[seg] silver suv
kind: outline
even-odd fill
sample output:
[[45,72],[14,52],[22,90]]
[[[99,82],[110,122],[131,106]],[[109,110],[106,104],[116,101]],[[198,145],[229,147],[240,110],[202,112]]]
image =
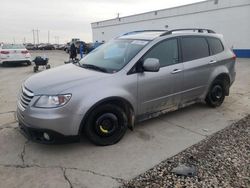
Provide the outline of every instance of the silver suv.
[[135,123],[199,102],[205,101],[209,106],[216,107],[221,105],[225,97],[229,95],[229,89],[235,78],[235,54],[226,46],[222,37],[211,30],[193,28],[168,31],[153,30],[131,32],[112,40],[93,51],[76,64],[68,64],[35,75],[29,78],[23,83],[18,102],[17,113],[21,130],[31,139],[43,143],[51,143],[78,140],[83,132],[95,145],[109,145],[117,143],[124,135],[128,128],[133,129]]

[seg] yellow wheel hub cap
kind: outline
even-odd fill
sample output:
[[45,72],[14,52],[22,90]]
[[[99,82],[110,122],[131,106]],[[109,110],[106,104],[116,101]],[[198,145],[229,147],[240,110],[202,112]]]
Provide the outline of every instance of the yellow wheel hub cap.
[[100,130],[104,133],[108,133],[108,130],[104,129],[101,125],[100,128]]

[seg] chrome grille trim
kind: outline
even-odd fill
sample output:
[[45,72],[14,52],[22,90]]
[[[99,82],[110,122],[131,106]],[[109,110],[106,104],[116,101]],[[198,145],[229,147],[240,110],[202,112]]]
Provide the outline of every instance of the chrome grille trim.
[[22,89],[24,94],[25,94],[30,97],[33,97],[34,96],[33,92],[32,92],[23,86]]
[[23,86],[21,91],[20,100],[20,104],[23,109],[26,109],[30,102],[34,96],[33,92],[32,92]]

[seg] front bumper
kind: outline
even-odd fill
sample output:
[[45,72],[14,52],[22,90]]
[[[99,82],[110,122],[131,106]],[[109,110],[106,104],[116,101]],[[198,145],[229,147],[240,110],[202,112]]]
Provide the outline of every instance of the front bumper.
[[[80,136],[66,136],[54,131],[46,129],[37,129],[29,127],[19,122],[19,127],[22,134],[28,139],[38,143],[47,144],[62,144],[66,143],[79,142],[80,140]],[[44,137],[44,133],[45,133],[50,136],[48,137],[50,138],[49,140]]]
[[[28,108],[23,111],[18,106],[17,111],[17,117],[19,122],[19,126],[22,133],[29,139],[39,143],[49,144],[75,142],[80,140],[79,128],[80,124],[80,117],[82,116],[77,116],[69,113],[61,114],[56,114],[56,109],[47,110],[41,109],[33,109]],[[44,135],[45,132],[49,136],[48,140]]]

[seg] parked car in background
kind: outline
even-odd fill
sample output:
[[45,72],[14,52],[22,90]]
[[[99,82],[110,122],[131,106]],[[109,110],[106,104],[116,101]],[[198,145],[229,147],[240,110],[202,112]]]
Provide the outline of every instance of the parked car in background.
[[77,53],[80,53],[80,45],[83,44],[84,50],[84,54],[86,50],[86,43],[83,41],[76,41],[75,44],[77,51]]
[[56,48],[54,49],[59,50],[64,50],[65,46],[65,44],[57,44],[53,46]]
[[28,50],[26,49],[24,45],[20,44],[2,44],[4,45],[0,46],[0,63],[4,65],[8,63],[26,63],[27,65],[31,65],[31,56]]
[[70,49],[70,42],[66,43],[66,45],[64,47],[64,51],[67,53],[69,53]]
[[37,46],[31,43],[28,43],[24,45],[27,50],[36,50],[37,48]]
[[93,43],[87,43],[86,46],[86,52],[88,53],[95,49],[96,48],[102,45],[103,44],[105,43],[95,42]]
[[55,50],[55,49],[54,45],[50,44],[41,44],[39,45],[38,46],[38,50]]
[[83,133],[95,144],[104,146],[117,143],[125,134],[128,127],[132,129],[135,123],[196,103],[205,101],[210,107],[219,107],[229,93],[230,87],[236,78],[235,66],[236,56],[226,45],[222,36],[211,30],[194,28],[168,31],[137,31],[114,39],[102,45],[87,55],[78,63],[61,66],[38,74],[29,78],[23,83],[18,100],[18,106],[17,115],[21,129],[35,141],[45,143],[53,143],[63,139],[78,139]]

